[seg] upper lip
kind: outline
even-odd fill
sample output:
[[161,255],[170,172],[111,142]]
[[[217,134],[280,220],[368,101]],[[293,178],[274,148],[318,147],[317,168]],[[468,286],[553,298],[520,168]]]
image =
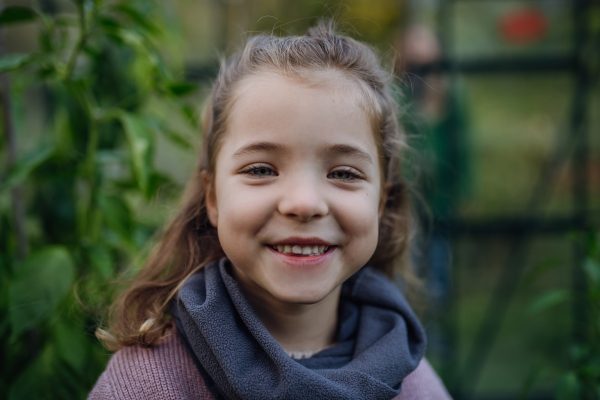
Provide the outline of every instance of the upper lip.
[[333,244],[322,239],[315,237],[309,237],[305,238],[301,237],[290,237],[285,239],[279,240],[275,242],[269,243],[272,245],[284,245],[288,244],[303,245],[318,245],[333,246]]

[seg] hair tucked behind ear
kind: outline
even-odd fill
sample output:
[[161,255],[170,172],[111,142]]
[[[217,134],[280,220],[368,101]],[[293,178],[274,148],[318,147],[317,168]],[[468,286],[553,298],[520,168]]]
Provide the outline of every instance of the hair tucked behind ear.
[[309,82],[320,72],[333,72],[359,86],[365,108],[371,119],[379,152],[383,178],[384,211],[381,219],[378,246],[369,264],[391,277],[398,271],[408,286],[417,281],[406,258],[410,235],[410,209],[406,184],[401,174],[399,160],[406,147],[404,134],[399,126],[396,112],[398,108],[390,93],[391,75],[382,69],[374,52],[368,46],[336,32],[332,22],[322,22],[302,36],[277,38],[273,36],[261,35],[250,38],[242,52],[223,62],[203,114],[203,142],[198,164],[187,186],[179,212],[164,231],[139,274],[130,282],[128,287],[115,301],[110,310],[107,329],[97,329],[97,336],[111,350],[130,345],[152,346],[162,339],[172,325],[167,315],[169,303],[187,278],[213,260],[224,256],[215,230],[209,222],[205,202],[206,189],[204,182],[214,176],[215,161],[222,141],[226,134],[228,121],[237,90],[244,79],[265,72],[275,73]]

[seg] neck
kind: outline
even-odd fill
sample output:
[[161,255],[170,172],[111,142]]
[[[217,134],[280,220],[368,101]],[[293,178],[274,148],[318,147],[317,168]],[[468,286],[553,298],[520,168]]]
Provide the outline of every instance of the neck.
[[238,275],[235,271],[234,274],[250,303],[269,332],[285,351],[310,351],[319,350],[334,344],[337,332],[338,308],[341,286],[336,287],[325,299],[313,304],[298,304],[279,301],[262,289],[243,284],[240,280]]
[[285,351],[309,351],[322,349],[335,343],[339,297],[340,291],[338,287],[334,292],[330,293],[328,297],[315,304],[266,304],[260,301],[251,302],[260,318],[267,329]]

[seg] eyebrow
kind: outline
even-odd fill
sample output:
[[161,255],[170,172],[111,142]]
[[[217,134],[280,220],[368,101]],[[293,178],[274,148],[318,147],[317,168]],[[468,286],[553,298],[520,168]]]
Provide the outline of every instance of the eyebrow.
[[328,156],[343,155],[347,155],[358,160],[363,161],[370,163],[374,163],[368,153],[356,147],[350,145],[344,144],[335,144],[337,145],[326,146],[322,151],[322,153]]
[[[368,153],[354,146],[346,144],[336,144],[334,145],[326,146],[321,151],[322,155],[329,156],[346,155],[355,158],[355,159],[369,163],[374,163]],[[261,141],[263,142],[252,142],[242,147],[235,152],[232,157],[237,158],[250,154],[261,152],[284,152],[288,149],[284,145],[276,143]]]
[[252,142],[237,150],[233,155],[234,158],[236,158],[249,154],[260,152],[284,152],[287,148],[283,145],[270,142]]

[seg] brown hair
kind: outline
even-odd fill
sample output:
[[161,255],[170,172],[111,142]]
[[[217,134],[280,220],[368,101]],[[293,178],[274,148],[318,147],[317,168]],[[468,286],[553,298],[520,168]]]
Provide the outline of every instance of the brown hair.
[[165,230],[140,272],[125,291],[118,296],[110,310],[108,330],[98,328],[96,335],[111,351],[129,345],[153,346],[163,338],[171,326],[168,316],[168,304],[186,279],[213,260],[224,256],[215,229],[209,222],[205,200],[206,189],[202,179],[213,176],[217,154],[227,128],[228,117],[235,98],[236,90],[244,79],[259,73],[272,72],[305,80],[316,72],[334,72],[358,84],[371,118],[379,148],[385,190],[387,194],[380,224],[378,246],[368,264],[392,277],[397,271],[408,286],[417,281],[407,259],[410,230],[410,209],[406,185],[400,171],[400,155],[406,147],[404,134],[399,126],[396,113],[397,105],[391,95],[391,76],[381,67],[373,50],[366,45],[336,32],[332,22],[321,22],[303,36],[282,38],[266,35],[261,35],[250,38],[242,51],[223,63],[202,116],[203,121],[203,143],[198,165],[186,188],[180,210]]

